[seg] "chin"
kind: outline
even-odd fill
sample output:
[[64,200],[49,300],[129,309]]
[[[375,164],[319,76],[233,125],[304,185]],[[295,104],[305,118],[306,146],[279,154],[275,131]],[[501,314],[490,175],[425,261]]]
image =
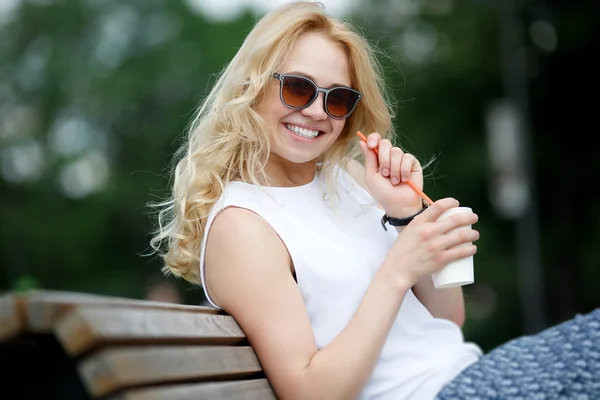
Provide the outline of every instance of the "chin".
[[292,163],[299,164],[304,164],[308,163],[315,162],[322,153],[316,154],[310,154],[295,152],[278,152],[277,155],[281,158]]
[[[287,129],[282,132],[280,137],[281,139],[276,141],[271,149],[272,154],[276,155],[278,158],[297,164],[313,163],[322,156],[324,152],[332,146],[335,141],[333,134],[329,133],[316,139],[314,142],[307,142],[290,139],[289,133]],[[334,136],[337,138],[338,134]]]

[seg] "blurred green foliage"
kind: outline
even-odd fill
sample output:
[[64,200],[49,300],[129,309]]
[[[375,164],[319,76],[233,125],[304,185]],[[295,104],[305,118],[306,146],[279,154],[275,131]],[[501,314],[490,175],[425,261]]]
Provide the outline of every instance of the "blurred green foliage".
[[[231,21],[215,21],[193,11],[184,0],[22,1],[0,27],[0,114],[0,202],[0,290],[22,290],[35,287],[143,298],[161,270],[160,260],[144,256],[153,226],[146,203],[164,198],[168,192],[168,166],[192,114],[218,73],[235,53],[257,16],[248,11]],[[436,156],[425,190],[433,199],[452,196],[477,210],[481,235],[476,262],[476,284],[464,288],[469,309],[465,335],[488,349],[522,332],[514,221],[499,216],[490,200],[490,168],[486,137],[485,108],[504,94],[498,13],[493,1],[439,0],[405,1],[366,0],[349,17],[358,23],[362,31],[391,57],[383,60],[389,85],[397,99],[396,127],[400,144],[423,160]],[[600,171],[597,141],[582,141],[584,132],[597,121],[589,96],[595,96],[591,84],[599,67],[590,54],[597,35],[591,4],[549,2],[540,10],[541,3],[526,2],[521,14],[526,28],[539,18],[548,18],[558,36],[558,45],[551,50],[538,48],[525,28],[528,64],[527,83],[530,93],[532,153],[535,181],[535,211],[539,215],[545,297],[551,324],[598,306],[600,207],[583,196]],[[182,281],[170,280],[186,303],[202,303],[203,291]]]

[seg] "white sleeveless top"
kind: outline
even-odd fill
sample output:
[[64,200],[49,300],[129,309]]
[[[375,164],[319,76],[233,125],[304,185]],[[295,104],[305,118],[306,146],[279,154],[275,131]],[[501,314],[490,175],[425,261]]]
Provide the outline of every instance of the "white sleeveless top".
[[[205,283],[204,258],[207,234],[215,216],[226,207],[235,206],[253,211],[269,223],[284,243],[292,259],[297,279],[311,323],[318,348],[326,347],[349,323],[364,295],[376,271],[382,263],[398,233],[392,228],[385,232],[380,223],[383,212],[377,207],[373,198],[342,170],[338,168],[336,205],[324,198],[324,182],[317,176],[308,184],[297,187],[262,187],[240,182],[233,182],[227,185],[219,201],[215,204],[208,220],[201,251],[200,270],[202,282]],[[434,318],[409,289],[384,345],[377,366],[359,398],[365,400],[433,399],[442,387],[465,368],[478,360],[483,353],[476,344],[465,343],[461,329],[454,323],[445,319]],[[219,308],[208,295],[204,284],[205,295],[213,306]]]

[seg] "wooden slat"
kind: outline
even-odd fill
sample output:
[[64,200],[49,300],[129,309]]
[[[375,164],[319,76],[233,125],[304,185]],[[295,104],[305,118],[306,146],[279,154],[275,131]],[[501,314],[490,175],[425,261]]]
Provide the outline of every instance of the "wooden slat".
[[132,389],[110,399],[111,400],[196,400],[205,399],[250,400],[275,400],[276,398],[269,383],[266,379],[254,379],[241,381],[187,384],[172,385],[154,388]]
[[185,305],[143,300],[100,295],[84,293],[72,292],[52,291],[38,290],[27,293],[27,310],[28,322],[32,331],[44,333],[45,332],[52,332],[54,325],[63,314],[77,306],[123,307],[166,310],[173,310],[194,312],[216,314],[223,314],[222,311],[213,308],[202,306]]
[[0,343],[10,339],[18,335],[27,329],[27,321],[25,303],[25,299],[22,295],[7,293],[0,296]]
[[160,310],[132,308],[77,307],[64,316],[56,326],[54,333],[67,353],[72,356],[78,356],[96,347],[114,343],[122,344],[159,343],[218,344],[231,345],[238,344],[245,339],[245,335],[232,316],[170,310]]
[[80,362],[79,367],[80,374],[89,392],[95,397],[101,397],[125,388],[143,385],[153,385],[172,382],[194,381],[213,379],[237,379],[250,376],[261,372],[261,366],[252,348],[248,346],[155,346],[140,348],[112,348],[100,351]]

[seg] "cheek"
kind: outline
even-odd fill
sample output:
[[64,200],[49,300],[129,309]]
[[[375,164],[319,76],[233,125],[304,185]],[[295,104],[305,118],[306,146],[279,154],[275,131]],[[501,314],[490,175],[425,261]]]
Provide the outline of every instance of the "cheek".
[[275,116],[280,113],[280,106],[282,106],[279,96],[279,91],[274,87],[269,87],[257,103],[256,109],[259,114],[266,120],[270,120]]
[[345,126],[345,120],[339,120],[331,119],[332,123],[331,121],[332,128],[336,138],[338,137],[344,128]]

